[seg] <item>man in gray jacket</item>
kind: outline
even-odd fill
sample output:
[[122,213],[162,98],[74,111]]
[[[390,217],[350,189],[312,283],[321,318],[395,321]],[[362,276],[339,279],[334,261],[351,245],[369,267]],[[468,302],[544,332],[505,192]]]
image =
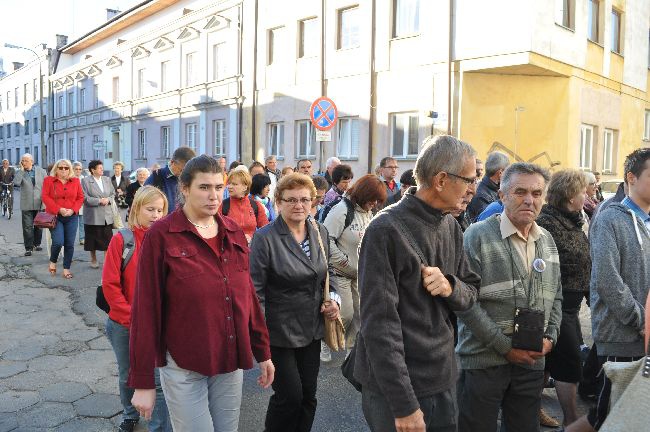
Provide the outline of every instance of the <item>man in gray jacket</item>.
[[[642,358],[645,353],[644,339],[645,307],[650,281],[650,149],[642,147],[627,156],[624,165],[624,175],[630,194],[620,203],[614,203],[600,212],[590,229],[592,268],[590,287],[593,337],[597,348],[599,366],[608,361],[627,362]],[[598,430],[607,416],[612,382],[602,373],[599,380],[598,404],[586,416],[579,419],[567,428],[567,432]]]
[[468,188],[475,188],[475,152],[470,145],[450,136],[439,136],[427,139],[416,162],[415,172],[419,188],[413,188],[396,204],[380,212],[370,223],[361,241],[358,268],[361,326],[355,346],[356,354],[354,376],[362,384],[362,406],[365,418],[373,432],[416,431],[456,432],[457,416],[455,390],[457,372],[454,354],[454,334],[449,317],[451,311],[468,310],[476,299],[479,277],[469,269],[463,249],[463,234],[450,212],[457,210]]
[[25,250],[25,256],[31,256],[33,250],[39,251],[42,250],[41,245],[42,233],[41,229],[34,227],[33,221],[37,214],[42,208],[41,194],[44,178],[48,175],[43,168],[34,165],[33,157],[27,153],[21,157],[21,167],[14,177],[14,185],[20,188],[20,205],[22,217],[22,226]]

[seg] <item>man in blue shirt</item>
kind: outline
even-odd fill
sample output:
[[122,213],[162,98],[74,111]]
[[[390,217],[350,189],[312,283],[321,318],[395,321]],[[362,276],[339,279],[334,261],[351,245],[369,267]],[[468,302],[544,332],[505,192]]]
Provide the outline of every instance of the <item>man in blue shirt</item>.
[[145,185],[153,185],[165,193],[168,201],[170,212],[176,209],[176,202],[178,178],[182,171],[188,161],[197,155],[190,147],[183,146],[176,149],[173,154],[170,163],[166,166],[153,172],[145,182]]

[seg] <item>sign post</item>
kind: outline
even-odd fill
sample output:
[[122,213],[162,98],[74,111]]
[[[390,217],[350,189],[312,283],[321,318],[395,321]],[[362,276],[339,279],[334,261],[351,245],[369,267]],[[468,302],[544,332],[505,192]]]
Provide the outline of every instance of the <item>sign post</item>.
[[334,102],[329,98],[322,96],[317,99],[311,104],[310,111],[310,118],[311,122],[316,129],[316,141],[320,141],[319,167],[319,171],[321,171],[324,152],[324,142],[332,142],[331,129],[335,126],[338,119],[338,111]]

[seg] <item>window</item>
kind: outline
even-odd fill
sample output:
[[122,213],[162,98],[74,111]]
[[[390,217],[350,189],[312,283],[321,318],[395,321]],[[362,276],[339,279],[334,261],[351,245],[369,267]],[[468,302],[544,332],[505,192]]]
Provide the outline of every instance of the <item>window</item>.
[[419,33],[419,12],[420,0],[394,0],[393,4],[394,6],[394,18],[393,37],[400,37]]
[[418,152],[418,131],[419,121],[417,113],[411,112],[409,113],[391,114],[390,123],[391,127],[392,147],[392,156],[397,157],[403,157],[416,156]]
[[267,65],[270,65],[274,63],[278,60],[283,49],[286,49],[286,47],[283,43],[284,27],[279,27],[268,31],[268,48]]
[[74,114],[74,94],[73,92],[69,92],[67,96],[68,96],[67,101],[67,111],[69,115]]
[[34,134],[38,133],[38,118],[33,118],[32,125],[33,125],[33,129],[32,133]]
[[85,106],[86,90],[85,88],[81,88],[79,91],[79,112],[84,112],[85,110]]
[[339,120],[337,157],[351,159],[359,157],[359,120],[356,118],[342,118]]
[[34,79],[33,80],[33,89],[34,101],[40,99],[40,96],[38,88],[38,79],[36,78]]
[[142,98],[144,95],[145,73],[145,69],[139,69],[137,72],[137,83],[136,94],[136,98]]
[[315,157],[316,144],[314,128],[309,120],[301,120],[296,122],[296,158],[304,158]]
[[268,155],[275,155],[278,157],[283,155],[284,141],[284,123],[269,123],[268,128],[269,137],[268,148]]
[[588,15],[587,13],[588,23],[587,29],[588,35],[588,39],[594,42],[600,43],[599,36],[599,0],[588,0]]
[[99,86],[96,84],[94,84],[93,87],[93,100],[94,98],[93,105],[93,109],[95,109],[99,108]]
[[216,81],[224,79],[228,76],[228,67],[229,59],[227,58],[226,43],[220,43],[213,46],[213,80]]
[[10,91],[7,91],[6,104],[7,109],[11,108],[10,107]]
[[119,77],[113,77],[112,82],[112,103],[120,102],[119,101],[120,96],[119,93]]
[[20,123],[15,123],[15,136],[18,137],[19,137],[20,133]]
[[63,159],[64,157],[63,153],[64,151],[64,140],[62,139],[61,138],[58,142],[57,152],[53,159],[55,160],[58,159]]
[[[2,125],[0,125],[0,139],[4,139],[4,126]],[[0,159],[2,159],[1,157]]]
[[12,159],[12,149],[7,149],[7,158],[10,162]]
[[29,135],[30,130],[29,127],[29,120],[27,119],[25,120],[24,133],[25,135]]
[[355,48],[360,46],[359,39],[359,10],[358,5],[354,7],[345,9],[338,10],[338,49],[348,49]]
[[137,158],[140,159],[146,159],[146,129],[139,129],[138,132],[138,141]]
[[38,164],[39,164],[39,148],[38,146],[34,146],[32,155],[33,155],[35,163]]
[[78,160],[83,161],[87,160],[86,159],[85,138],[85,137],[81,136],[83,137],[79,137],[78,150]]
[[161,157],[166,159],[170,158],[171,153],[170,148],[170,127],[166,126],[161,128]]
[[14,90],[14,107],[16,107],[18,106],[19,96],[19,89],[17,86]]
[[47,129],[47,119],[46,115],[43,115],[41,119],[41,129],[44,131],[48,130]]
[[644,129],[643,140],[648,141],[650,141],[650,110],[645,110],[644,121]]
[[190,53],[186,55],[186,85],[190,86],[194,84],[196,80],[195,79],[195,66],[194,62],[196,57],[194,53]]
[[556,12],[556,23],[557,23],[567,28],[575,29],[574,17],[575,9],[575,0],[556,0],[557,7]]
[[96,150],[95,147],[95,143],[98,143],[99,141],[99,135],[93,135],[93,147],[94,155],[93,159],[97,159],[99,160],[103,159],[103,154],[102,150]]
[[224,119],[220,119],[213,122],[214,126],[214,156],[222,156],[226,153],[225,149],[226,143],[226,122]]
[[612,172],[613,162],[614,138],[614,131],[610,129],[605,129],[604,133],[603,156],[603,172]]
[[622,54],[621,39],[621,13],[614,9],[612,9],[611,18],[611,51],[615,53]]
[[164,61],[166,62],[161,62],[161,69],[160,86],[160,90],[161,92],[165,92],[169,90],[168,80],[169,76],[168,77],[169,71],[169,61]]
[[7,124],[7,138],[11,138],[11,125],[9,124]]
[[72,161],[76,160],[75,153],[75,145],[74,140],[75,139],[71,138],[69,139],[68,140],[68,148],[67,159],[71,160]]
[[3,110],[3,105],[2,101],[3,99],[1,94],[0,96],[0,112],[4,111]]
[[186,146],[187,146],[196,151],[196,123],[186,124]]
[[23,104],[26,105],[27,105],[28,101],[28,83],[25,83],[23,87]]
[[313,57],[317,56],[320,45],[319,42],[319,37],[318,18],[312,18],[300,21],[300,34],[299,57],[304,58]]
[[61,117],[65,116],[64,107],[64,98],[62,95],[58,97],[58,103],[57,108],[59,117]]
[[581,125],[581,132],[580,157],[579,168],[586,169],[591,169],[592,163],[593,134],[594,130],[593,126],[587,125]]

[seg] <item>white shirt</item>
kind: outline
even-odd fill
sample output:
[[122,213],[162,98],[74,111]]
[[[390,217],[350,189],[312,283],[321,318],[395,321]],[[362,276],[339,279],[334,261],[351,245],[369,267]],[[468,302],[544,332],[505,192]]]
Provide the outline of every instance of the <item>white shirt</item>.
[[98,187],[101,191],[103,193],[104,193],[104,189],[102,177],[101,176],[98,180],[97,178],[93,176],[94,179]]

